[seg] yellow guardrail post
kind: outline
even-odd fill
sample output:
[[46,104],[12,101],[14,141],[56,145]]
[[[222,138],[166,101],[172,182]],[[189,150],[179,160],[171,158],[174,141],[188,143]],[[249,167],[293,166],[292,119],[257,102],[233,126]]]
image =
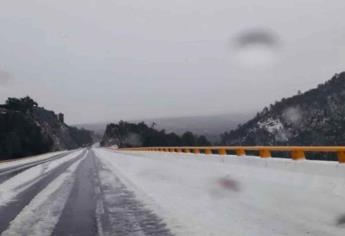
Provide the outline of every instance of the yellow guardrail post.
[[200,154],[200,150],[198,148],[194,148],[196,149],[193,149],[194,154]]
[[222,149],[218,149],[218,154],[221,155],[227,155],[227,151],[223,148]]
[[345,151],[338,151],[337,154],[337,156],[339,163],[345,163]]
[[259,151],[259,156],[262,158],[270,158],[271,157],[271,153],[270,150],[266,149],[262,149],[260,150]]
[[291,158],[294,160],[298,160],[305,159],[305,155],[303,150],[293,150],[291,153]]
[[245,156],[246,154],[245,150],[243,149],[237,149],[236,151],[236,155],[239,156]]
[[205,150],[205,154],[210,155],[208,154],[212,154],[212,150],[210,148],[206,148]]

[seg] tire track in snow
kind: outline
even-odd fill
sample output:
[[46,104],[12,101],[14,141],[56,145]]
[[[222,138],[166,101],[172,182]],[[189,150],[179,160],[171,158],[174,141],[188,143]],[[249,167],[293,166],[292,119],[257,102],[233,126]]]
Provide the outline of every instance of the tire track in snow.
[[81,163],[75,172],[75,181],[69,197],[66,203],[65,207],[59,220],[52,234],[57,236],[64,235],[75,235],[90,236],[97,235],[97,228],[95,214],[96,209],[95,192],[95,177],[96,173],[95,162],[95,156],[93,151],[89,151],[87,156]]
[[[46,173],[41,174],[38,178],[35,178],[28,182],[23,181],[23,184],[15,189],[16,193],[9,193],[0,191],[0,232],[6,230],[10,223],[36,195],[48,186],[51,181],[52,181],[68,169],[68,167],[81,158],[86,151],[74,158],[63,163],[51,170]],[[5,199],[10,197],[12,198],[16,197],[12,201],[3,203]],[[3,185],[7,183],[8,182],[4,182]],[[13,178],[19,177],[19,179],[20,175]],[[69,156],[67,154],[66,158]],[[54,161],[59,161],[58,159]],[[9,194],[9,196],[5,196]]]
[[91,151],[87,154],[81,155],[59,166],[35,182],[18,196],[18,200],[0,208],[0,230],[3,236],[18,235],[81,235],[85,236],[92,235],[131,235],[135,236],[140,235],[167,236],[172,234],[161,219],[137,200],[134,193],[128,190],[112,170],[97,158],[95,152]]
[[21,235],[25,236],[26,235],[50,235],[59,219],[62,212],[65,206],[65,204],[69,196],[75,180],[74,175],[77,168],[87,154],[87,151],[82,158],[79,158],[67,168],[64,172],[51,182],[39,193],[31,201],[10,224],[9,228],[1,234],[4,236]]
[[46,159],[32,162],[30,163],[20,165],[13,167],[8,168],[0,170],[0,184],[4,182],[10,178],[28,169],[36,166],[42,164],[64,157],[70,154],[72,152],[68,152],[66,153],[58,154]]
[[97,197],[97,210],[96,215],[98,222],[99,235],[124,235],[139,236],[143,235],[158,236],[168,236],[173,235],[167,227],[163,220],[152,211],[148,209],[138,200],[136,198],[135,194],[129,190],[127,188],[116,175],[112,170],[107,167],[106,163],[102,162],[98,157],[96,163],[98,177],[95,182],[99,185]]
[[15,197],[29,188],[49,174],[52,171],[61,165],[76,158],[83,151],[78,151],[62,158],[57,159],[53,161],[47,162],[28,169],[16,175],[0,184],[0,208],[6,205],[10,202],[16,200]]

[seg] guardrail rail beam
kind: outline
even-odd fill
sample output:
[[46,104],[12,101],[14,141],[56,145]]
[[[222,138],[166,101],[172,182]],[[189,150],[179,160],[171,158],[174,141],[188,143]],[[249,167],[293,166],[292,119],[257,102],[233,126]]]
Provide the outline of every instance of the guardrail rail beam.
[[214,150],[214,152],[220,155],[226,155],[230,152],[234,152],[238,156],[242,156],[246,155],[247,151],[258,151],[261,158],[270,158],[272,152],[286,152],[290,153],[291,159],[296,160],[306,159],[305,154],[306,152],[337,153],[338,163],[345,163],[345,146],[203,146],[199,147],[187,146],[178,146],[176,147],[148,147],[126,148],[121,149],[127,151],[141,151],[164,152],[191,153],[198,154],[203,153],[207,155],[212,154]]

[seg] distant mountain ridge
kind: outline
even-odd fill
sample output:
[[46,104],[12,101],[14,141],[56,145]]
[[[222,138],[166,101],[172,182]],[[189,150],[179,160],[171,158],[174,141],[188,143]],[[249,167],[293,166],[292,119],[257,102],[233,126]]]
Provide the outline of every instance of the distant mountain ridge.
[[93,133],[90,131],[69,126],[64,123],[64,118],[63,114],[56,114],[52,111],[50,111],[38,106],[38,104],[29,97],[19,99],[15,98],[9,98],[6,103],[0,106],[0,160],[38,154],[51,151],[77,148],[83,146],[93,144]]
[[[179,135],[181,135],[187,131],[193,132],[198,135],[203,135],[207,137],[207,139],[214,143],[220,141],[220,134],[227,130],[234,129],[241,123],[243,123],[250,119],[255,113],[248,112],[248,113],[225,114],[215,115],[193,116],[185,117],[181,117],[142,119],[146,124],[150,125],[155,122],[155,128],[169,132],[173,132]],[[77,127],[84,128],[91,130],[101,135],[105,132],[107,122],[98,122],[100,123],[80,124],[76,125]],[[141,120],[137,120],[133,121],[129,121],[136,123],[141,122]]]
[[289,98],[284,98],[279,102],[277,102],[269,107],[266,107],[253,118],[236,129],[222,134],[222,143],[228,145],[345,145],[345,72],[342,72],[323,84],[321,84],[316,88]]

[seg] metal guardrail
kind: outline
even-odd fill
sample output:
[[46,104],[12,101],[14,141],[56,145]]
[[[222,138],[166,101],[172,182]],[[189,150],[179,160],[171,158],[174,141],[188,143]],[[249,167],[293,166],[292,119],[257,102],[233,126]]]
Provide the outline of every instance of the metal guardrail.
[[345,163],[345,146],[281,146],[204,146],[200,147],[186,146],[181,147],[149,147],[127,148],[123,148],[120,150],[139,151],[156,151],[162,152],[191,153],[198,154],[202,153],[207,154],[213,154],[226,155],[230,151],[234,151],[237,156],[245,156],[247,151],[257,151],[259,156],[262,158],[268,158],[272,157],[271,152],[289,152],[292,159],[295,160],[305,159],[305,152],[311,152],[336,153],[339,163]]

